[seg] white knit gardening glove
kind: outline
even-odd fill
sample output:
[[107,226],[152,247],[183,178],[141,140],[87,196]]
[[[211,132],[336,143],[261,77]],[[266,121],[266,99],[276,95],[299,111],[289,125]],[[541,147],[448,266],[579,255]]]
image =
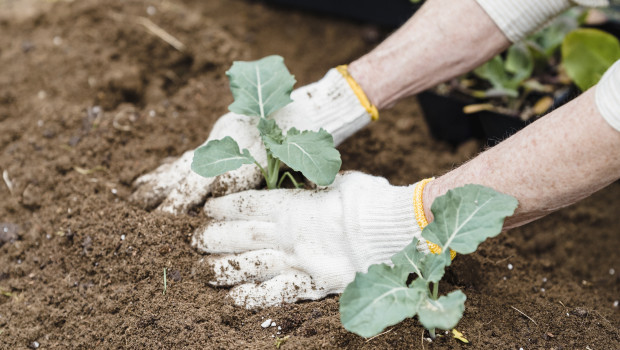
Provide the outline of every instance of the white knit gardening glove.
[[609,0],[476,0],[489,16],[497,25],[511,42],[518,42],[526,36],[543,26],[556,16],[573,6],[578,5],[588,7],[595,7],[608,6]]
[[[224,255],[211,255],[204,258],[199,268],[205,270],[211,284],[219,286],[236,286],[228,292],[236,304],[249,308],[273,306],[305,299],[316,300],[332,293],[340,293],[354,278],[356,272],[366,272],[370,264],[389,263],[390,257],[421,236],[421,230],[417,222],[414,207],[414,192],[418,189],[421,199],[421,188],[416,185],[401,187],[390,185],[386,179],[357,172],[350,172],[338,176],[332,186],[315,190],[276,190],[248,191],[208,200],[205,206],[206,215],[215,219],[206,227],[194,232],[192,245],[205,252]],[[419,249],[427,253],[429,247],[425,243],[420,243]]]
[[[363,127],[379,115],[369,102],[359,87],[348,74],[345,67],[339,67],[330,70],[320,81],[294,90],[291,95],[293,102],[276,112],[271,116],[284,131],[294,127],[300,130],[310,130],[317,131],[322,127],[332,134],[336,145]],[[186,152],[174,162],[162,165],[152,172],[138,178],[134,183],[135,191],[131,199],[149,208],[159,205],[158,210],[174,213],[184,212],[190,207],[202,202],[209,194],[218,196],[258,187],[262,179],[259,168],[255,164],[248,165],[214,178],[204,178],[190,170],[194,150]],[[228,113],[220,118],[214,126],[207,140],[217,140],[229,136],[236,140],[241,149],[246,148],[262,166],[266,166],[265,150],[256,127],[259,118]]]

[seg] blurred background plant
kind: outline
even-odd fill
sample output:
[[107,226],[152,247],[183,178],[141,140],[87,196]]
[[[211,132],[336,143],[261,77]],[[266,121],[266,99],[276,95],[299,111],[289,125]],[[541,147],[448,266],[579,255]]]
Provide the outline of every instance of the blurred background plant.
[[553,107],[569,100],[577,94],[579,90],[584,91],[595,85],[610,66],[620,58],[620,43],[617,37],[620,33],[620,5],[615,1],[611,8],[587,10],[580,8],[571,9],[557,18],[546,27],[523,40],[468,74],[445,84],[438,86],[436,90],[441,94],[458,93],[474,98],[477,102],[464,107],[464,112],[468,114],[486,110],[519,117],[524,120],[543,114]]

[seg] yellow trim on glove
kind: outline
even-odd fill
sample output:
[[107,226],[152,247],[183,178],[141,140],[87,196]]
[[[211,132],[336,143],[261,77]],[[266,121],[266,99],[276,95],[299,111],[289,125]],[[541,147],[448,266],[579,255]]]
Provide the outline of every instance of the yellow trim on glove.
[[341,65],[335,68],[347,81],[354,93],[358,98],[361,104],[367,111],[370,115],[373,122],[379,118],[379,113],[377,108],[370,101],[359,84],[355,80],[349,73],[347,65]]
[[[419,227],[422,231],[428,224],[424,211],[423,202],[423,191],[426,185],[435,178],[428,178],[418,182],[414,190],[414,195],[413,202],[415,217]],[[442,250],[438,245],[434,243],[427,240],[426,242],[431,253],[436,254],[440,254]],[[451,259],[454,259],[456,255],[456,251],[450,250]]]

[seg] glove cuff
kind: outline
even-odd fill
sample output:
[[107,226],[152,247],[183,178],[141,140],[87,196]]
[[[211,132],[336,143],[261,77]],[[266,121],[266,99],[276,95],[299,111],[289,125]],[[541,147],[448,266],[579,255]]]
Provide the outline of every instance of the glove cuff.
[[[413,201],[413,205],[415,213],[415,217],[419,227],[421,231],[428,225],[428,221],[425,214],[423,200],[423,192],[426,185],[430,182],[434,180],[434,178],[429,178],[422,180],[415,184],[414,194]],[[441,247],[434,243],[423,239],[420,237],[418,245],[418,250],[426,252],[430,252],[434,254],[440,254],[442,251]],[[454,259],[457,253],[451,250],[451,258]]]
[[355,94],[361,104],[366,110],[371,117],[372,120],[375,121],[379,119],[379,113],[377,107],[371,103],[367,96],[361,87],[353,77],[349,74],[348,69],[348,65],[341,65],[335,68],[344,78],[345,78],[351,89]]
[[294,90],[291,96],[294,101],[303,104],[308,111],[307,115],[309,126],[312,130],[322,128],[331,133],[334,138],[334,143],[337,145],[372,121],[371,115],[363,105],[358,97],[351,87],[350,82],[336,69],[330,69],[322,79],[315,83]]
[[351,238],[346,240],[350,245],[351,255],[358,260],[353,262],[355,271],[364,271],[370,264],[389,263],[391,256],[398,252],[411,243],[414,238],[421,239],[421,230],[416,221],[415,211],[412,202],[416,185],[402,187],[390,185],[385,179],[362,174],[353,174],[347,175],[347,181],[340,185],[343,204],[344,222],[345,231]]
[[373,207],[362,217],[358,218],[359,228],[364,234],[364,245],[367,250],[367,260],[363,263],[368,264],[368,260],[373,264],[377,263],[388,262],[393,255],[404,248],[415,239],[421,240],[421,229],[416,221],[415,211],[411,201],[416,185],[411,186],[384,188],[379,192],[374,193],[378,196],[370,199],[368,205]]

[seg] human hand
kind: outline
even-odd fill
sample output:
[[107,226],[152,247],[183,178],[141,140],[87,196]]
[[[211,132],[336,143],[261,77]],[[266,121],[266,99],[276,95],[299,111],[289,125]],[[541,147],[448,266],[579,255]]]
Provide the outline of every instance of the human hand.
[[[240,169],[212,178],[205,178],[193,172],[190,168],[194,150],[185,152],[180,158],[170,163],[163,164],[155,170],[138,178],[134,184],[135,190],[132,195],[131,200],[147,208],[152,208],[158,206],[159,210],[172,213],[180,213],[201,202],[209,195],[219,196],[255,188],[262,182],[261,170],[254,164],[243,165]],[[371,117],[351,88],[348,82],[338,70],[332,69],[318,82],[294,90],[291,95],[293,102],[276,112],[271,116],[284,131],[294,127],[300,130],[310,130],[317,131],[322,127],[332,134],[336,145],[370,122]],[[266,166],[265,150],[256,127],[257,118],[228,113],[220,118],[214,126],[207,141],[221,139],[229,135],[236,140],[241,149],[247,148],[261,166]]]
[[[340,293],[354,278],[356,272],[365,272],[370,265],[389,261],[391,256],[402,249],[414,239],[421,239],[421,230],[416,221],[413,203],[415,185],[400,187],[390,185],[386,179],[357,172],[350,172],[338,176],[330,187],[313,190],[289,190],[247,191],[209,200],[205,206],[205,214],[215,220],[194,233],[192,245],[204,252],[214,254],[202,259],[200,269],[205,269],[211,284],[217,286],[236,286],[228,292],[236,304],[251,308],[272,306],[304,299],[316,300],[332,293]],[[426,242],[421,241],[418,248],[428,253]]]

